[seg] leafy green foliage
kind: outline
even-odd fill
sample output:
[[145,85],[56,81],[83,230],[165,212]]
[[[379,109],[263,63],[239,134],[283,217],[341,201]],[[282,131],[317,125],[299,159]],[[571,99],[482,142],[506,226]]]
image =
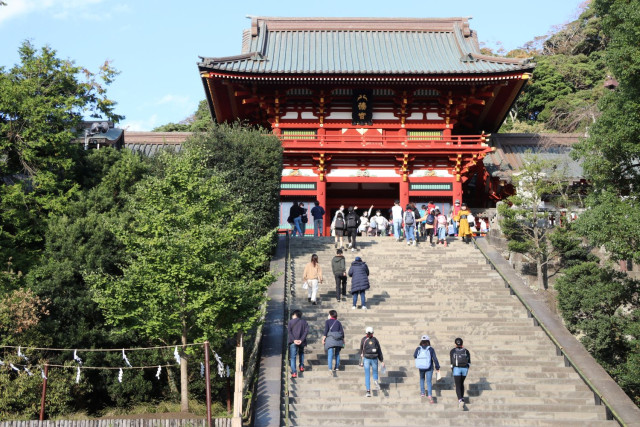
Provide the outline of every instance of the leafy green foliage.
[[[600,363],[611,369],[620,363],[624,363],[632,348],[631,343],[626,337],[638,328],[627,313],[630,308],[638,310],[637,293],[640,289],[640,283],[630,279],[623,273],[615,271],[608,267],[600,267],[597,262],[583,262],[567,269],[564,275],[557,280],[555,286],[558,292],[558,304],[568,328],[575,333],[580,332],[584,335],[581,341]],[[639,339],[637,333],[633,339]]]
[[251,228],[258,235],[263,235],[276,228],[279,205],[280,183],[283,163],[282,146],[278,138],[261,129],[254,130],[243,127],[236,123],[232,125],[216,125],[208,132],[195,135],[185,146],[197,152],[207,166],[222,176],[232,194],[236,195],[241,206],[240,210],[248,213],[252,220]]
[[150,176],[140,183],[126,205],[126,220],[116,225],[115,232],[124,247],[128,262],[120,275],[102,273],[87,276],[97,290],[96,298],[110,323],[138,333],[152,342],[174,344],[179,342],[186,332],[190,341],[208,339],[218,345],[238,331],[251,327],[256,320],[256,307],[261,303],[266,286],[270,281],[270,276],[254,277],[253,272],[268,262],[265,237],[253,239],[249,219],[219,179],[209,174],[202,166],[201,160],[187,152],[182,156],[161,155],[162,176]]
[[546,226],[546,214],[539,209],[543,201],[562,190],[565,181],[564,172],[557,161],[546,160],[537,155],[528,153],[524,155],[523,166],[518,175],[513,175],[514,185],[517,189],[517,194],[508,198],[509,204],[502,204],[498,207],[501,218],[501,227],[508,240],[508,247],[510,251],[523,254],[531,260],[536,263],[539,288],[547,286],[543,273],[549,258],[549,235],[551,230]]
[[[42,387],[42,380],[38,366],[33,365],[27,366],[34,375],[30,376],[24,371],[17,372],[8,367],[9,363],[19,364],[23,362],[14,358],[7,358],[5,366],[0,367],[0,420],[13,420],[17,419],[28,420],[37,419],[40,411],[40,399]],[[91,384],[87,382],[75,383],[75,370],[67,368],[50,368],[48,375],[46,413],[48,417],[54,417],[76,409],[83,396],[91,390]]]
[[213,114],[213,119],[206,100],[201,100],[195,113],[179,123],[170,123],[156,127],[151,131],[156,132],[204,132],[210,129],[215,122],[215,114]]
[[106,62],[100,69],[97,75],[68,61],[59,59],[51,48],[45,47],[38,52],[28,41],[19,48],[20,63],[9,70],[0,67],[0,177],[6,185],[0,185],[0,260],[6,262],[11,256],[17,269],[24,272],[36,261],[43,246],[43,237],[49,215],[59,213],[78,194],[78,186],[75,181],[74,168],[75,162],[83,153],[76,144],[70,144],[84,115],[101,116],[116,121],[123,118],[113,112],[115,103],[106,96],[106,85],[110,84],[117,73]]
[[605,45],[601,27],[601,20],[591,5],[587,4],[579,18],[547,37],[541,37],[517,50],[507,53],[507,57],[533,57],[536,67],[521,96],[516,102],[515,107],[510,114],[510,119],[504,123],[501,132],[538,132],[545,131],[570,132],[583,131],[593,124],[599,113],[595,105],[604,93],[603,82],[607,74],[607,70],[603,53]]

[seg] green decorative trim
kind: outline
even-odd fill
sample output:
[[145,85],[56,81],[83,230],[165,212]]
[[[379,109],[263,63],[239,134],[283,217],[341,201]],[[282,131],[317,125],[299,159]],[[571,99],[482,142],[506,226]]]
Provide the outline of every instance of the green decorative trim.
[[317,129],[283,129],[281,134],[283,139],[306,140],[312,140],[317,139]]
[[411,183],[410,186],[410,191],[452,191],[452,183]]
[[407,136],[408,140],[442,140],[442,131],[436,130],[407,130]]
[[281,185],[280,189],[283,190],[316,190],[317,186],[315,182],[282,182]]

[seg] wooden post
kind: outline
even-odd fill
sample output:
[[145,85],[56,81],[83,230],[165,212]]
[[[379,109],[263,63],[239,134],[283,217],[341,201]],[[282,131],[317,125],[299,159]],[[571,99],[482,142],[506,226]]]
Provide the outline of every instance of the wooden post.
[[242,414],[243,392],[243,334],[241,330],[237,336],[236,358],[235,375],[234,400],[234,407],[232,421],[232,427],[242,427]]
[[408,179],[406,182],[404,179],[400,181],[400,192],[399,197],[400,205],[402,208],[404,210],[409,202],[409,184]]
[[46,390],[47,388],[48,372],[48,364],[44,364],[44,374],[42,390],[41,401],[41,406],[40,411],[39,420],[42,421],[44,420],[45,410]]
[[325,214],[323,222],[322,235],[326,236],[330,235],[330,227],[331,219],[326,203],[326,178],[317,182],[317,200],[319,201],[319,205],[327,211]]
[[204,341],[205,365],[206,392],[207,421],[207,427],[211,427],[212,418],[211,417],[211,392],[210,369],[209,346],[209,341]]

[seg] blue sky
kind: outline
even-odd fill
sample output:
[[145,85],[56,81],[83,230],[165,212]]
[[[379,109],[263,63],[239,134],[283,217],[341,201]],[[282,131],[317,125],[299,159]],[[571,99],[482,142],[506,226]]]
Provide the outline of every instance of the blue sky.
[[204,98],[204,92],[197,70],[198,56],[224,56],[240,54],[242,30],[251,26],[247,15],[276,16],[414,17],[472,17],[471,28],[477,32],[480,42],[494,49],[500,44],[507,52],[576,18],[582,0],[538,0],[534,2],[515,2],[511,0],[443,0],[366,1],[242,0],[238,1],[202,0],[138,0],[134,1],[102,0],[5,0],[9,5],[0,8],[0,65],[9,68],[17,62],[17,49],[23,40],[29,39],[38,47],[46,44],[57,50],[58,54],[94,71],[108,58],[121,73],[109,90],[110,97],[118,102],[117,112],[126,116],[120,127],[136,130],[150,130],[158,125],[182,120],[194,112],[199,101]]

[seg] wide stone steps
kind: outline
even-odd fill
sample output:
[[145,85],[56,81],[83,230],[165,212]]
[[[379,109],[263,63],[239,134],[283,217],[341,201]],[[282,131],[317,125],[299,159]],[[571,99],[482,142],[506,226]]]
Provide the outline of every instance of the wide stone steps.
[[[306,238],[291,240],[293,294],[290,309],[300,309],[310,326],[305,356],[306,370],[296,379],[289,379],[289,419],[292,426],[346,425],[397,426],[424,424],[451,426],[586,426],[615,425],[607,420],[604,407],[595,405],[593,394],[573,370],[565,366],[563,357],[557,357],[555,347],[543,331],[536,326],[516,297],[510,294],[500,277],[473,246],[454,240],[447,248],[425,244],[410,247],[391,238],[363,238],[358,241],[360,252],[345,251],[347,269],[357,255],[369,265],[372,287],[367,293],[367,310],[352,310],[351,295],[336,303],[335,283],[330,264],[336,251],[330,238]],[[381,390],[372,390],[373,397],[365,397],[363,369],[358,366],[358,350],[365,326],[373,326],[382,347],[388,372],[380,377]],[[412,358],[420,335],[429,334],[441,365],[442,381],[432,383],[435,405],[420,397],[418,375]],[[336,309],[346,332],[345,347],[341,353],[341,369],[331,376],[327,368],[327,358],[321,340],[329,309]],[[465,384],[466,411],[459,411],[449,360],[449,352],[456,336],[461,336],[472,354],[472,365]],[[324,275],[324,283],[320,285],[318,306],[307,303],[307,292],[301,288],[303,269],[313,253],[318,254]]]

